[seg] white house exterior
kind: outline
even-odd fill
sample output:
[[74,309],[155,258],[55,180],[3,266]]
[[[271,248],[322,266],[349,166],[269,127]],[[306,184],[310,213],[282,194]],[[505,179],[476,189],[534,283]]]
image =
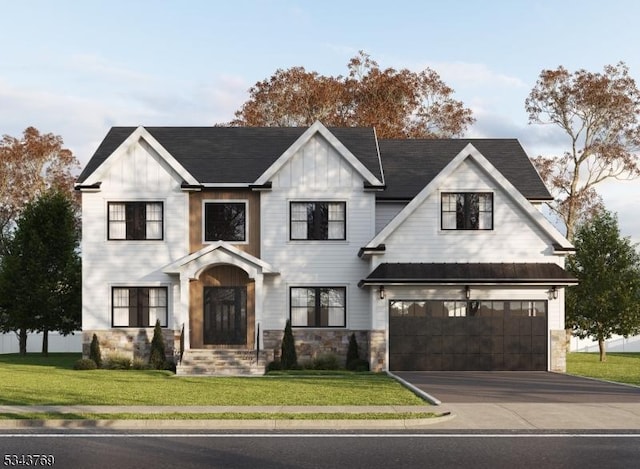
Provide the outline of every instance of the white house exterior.
[[284,324],[290,318],[300,359],[331,353],[345,357],[350,334],[355,333],[362,351],[374,370],[436,369],[441,370],[565,370],[563,288],[576,282],[563,269],[565,255],[573,248],[541,214],[535,205],[551,198],[517,140],[377,140],[374,129],[328,129],[318,122],[309,128],[198,128],[188,127],[112,128],[84,170],[76,185],[83,198],[83,324],[85,352],[94,333],[100,338],[103,352],[115,351],[146,356],[156,320],[161,322],[170,351],[182,355],[178,373],[217,373],[261,372],[266,362],[278,357]]

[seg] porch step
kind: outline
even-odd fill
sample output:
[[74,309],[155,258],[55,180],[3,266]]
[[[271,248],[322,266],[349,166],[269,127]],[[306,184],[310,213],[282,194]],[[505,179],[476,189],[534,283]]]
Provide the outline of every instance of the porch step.
[[181,363],[177,365],[176,374],[180,376],[188,376],[192,375],[205,376],[235,376],[260,375],[264,374],[266,363],[266,353],[261,350],[259,359],[257,359],[255,350],[237,349],[194,349],[185,351]]

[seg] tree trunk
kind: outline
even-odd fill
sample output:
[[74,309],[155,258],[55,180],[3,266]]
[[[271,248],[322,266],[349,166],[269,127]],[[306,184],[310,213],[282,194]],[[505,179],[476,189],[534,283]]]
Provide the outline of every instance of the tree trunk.
[[48,331],[49,330],[45,329],[41,332],[43,333],[42,346],[42,354],[44,357],[48,357]]
[[27,355],[27,330],[25,329],[19,329],[18,333],[19,345],[19,354],[23,356]]
[[598,339],[598,343],[600,356],[600,362],[605,362],[606,360],[606,343],[604,339]]

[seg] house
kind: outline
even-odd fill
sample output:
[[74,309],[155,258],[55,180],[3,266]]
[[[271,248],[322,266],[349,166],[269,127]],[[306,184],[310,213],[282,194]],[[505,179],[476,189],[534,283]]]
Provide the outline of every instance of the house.
[[574,248],[540,212],[540,205],[551,197],[517,139],[378,140],[372,128],[327,128],[318,122],[307,128],[112,127],[79,177],[75,188],[82,192],[83,340],[85,354],[94,333],[99,337],[103,353],[117,351],[135,356],[148,354],[153,325],[160,321],[170,353],[179,356],[178,374],[262,373],[266,362],[278,357],[284,325],[290,318],[300,360],[327,353],[345,357],[350,334],[355,333],[361,352],[375,370],[565,370],[564,287],[577,282],[563,270],[564,258]]

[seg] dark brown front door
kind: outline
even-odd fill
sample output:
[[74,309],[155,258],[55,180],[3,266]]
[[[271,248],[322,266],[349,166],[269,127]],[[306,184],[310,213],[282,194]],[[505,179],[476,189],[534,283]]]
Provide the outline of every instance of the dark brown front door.
[[204,287],[203,297],[204,301],[203,308],[204,320],[203,343],[207,345],[246,345],[247,337],[247,287]]

